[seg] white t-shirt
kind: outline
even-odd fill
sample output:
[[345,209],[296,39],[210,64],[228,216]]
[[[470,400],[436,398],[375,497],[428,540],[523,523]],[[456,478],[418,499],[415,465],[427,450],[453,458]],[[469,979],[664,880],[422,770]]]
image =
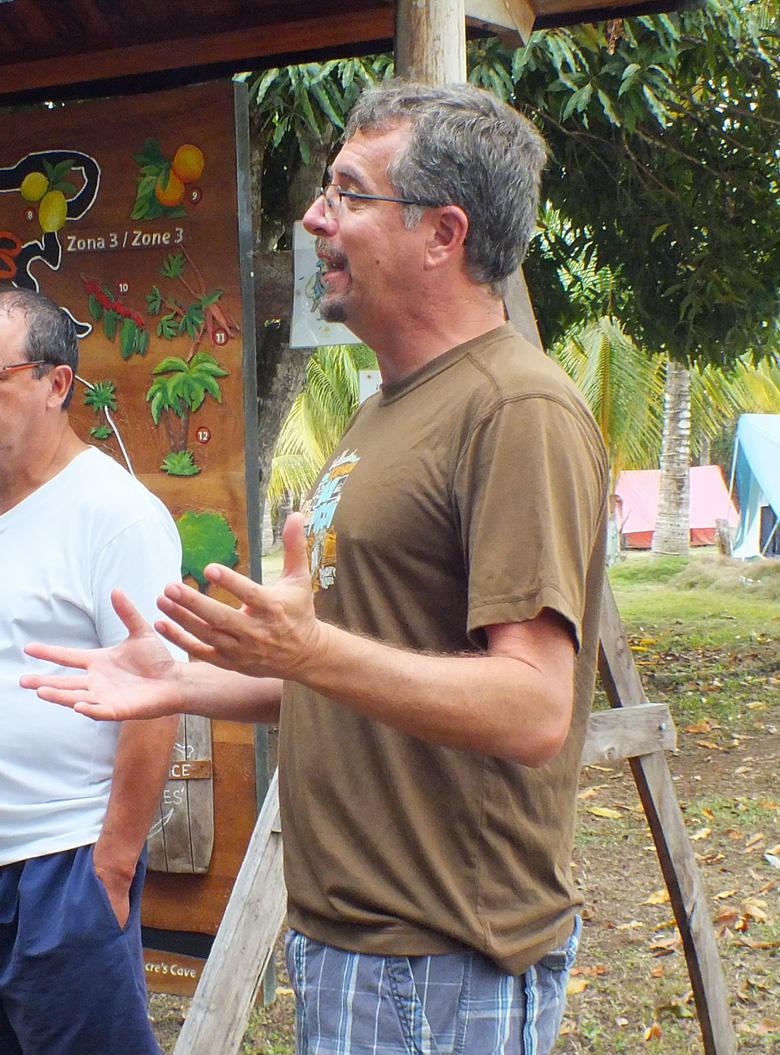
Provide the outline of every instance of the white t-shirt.
[[120,723],[95,722],[66,708],[39,700],[34,691],[19,687],[19,676],[53,666],[25,655],[24,646],[32,640],[83,649],[113,644],[127,636],[125,628],[112,609],[110,592],[120,586],[148,620],[156,618],[156,600],[166,582],[181,579],[181,547],[177,530],[165,506],[123,468],[93,447],[75,457],[59,474],[0,517],[0,865],[92,843],[99,835],[106,808]]

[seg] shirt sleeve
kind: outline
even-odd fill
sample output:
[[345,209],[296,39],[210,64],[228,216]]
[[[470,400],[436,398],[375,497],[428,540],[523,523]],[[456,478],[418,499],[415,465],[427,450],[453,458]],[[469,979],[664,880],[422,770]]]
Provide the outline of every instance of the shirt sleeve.
[[460,459],[456,475],[455,498],[469,579],[467,631],[476,644],[485,647],[484,626],[532,620],[546,607],[557,611],[568,621],[579,650],[587,573],[594,545],[599,544],[599,526],[605,511],[607,480],[605,453],[595,424],[584,412],[552,397],[532,396],[502,402],[475,427]]
[[[101,646],[116,644],[127,636],[127,631],[111,605],[111,592],[116,588],[120,588],[148,622],[153,623],[160,615],[156,602],[166,584],[173,581],[181,581],[181,543],[175,526],[171,519],[152,513],[134,521],[119,532],[100,550],[92,567],[92,589],[94,608],[94,620]],[[164,642],[174,658],[187,660],[186,654],[168,642]]]

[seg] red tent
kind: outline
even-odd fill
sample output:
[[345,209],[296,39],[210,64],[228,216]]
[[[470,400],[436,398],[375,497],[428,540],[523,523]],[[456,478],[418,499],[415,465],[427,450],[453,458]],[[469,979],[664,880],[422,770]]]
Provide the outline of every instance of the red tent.
[[[624,539],[624,545],[629,548],[650,548],[658,511],[660,480],[660,470],[631,470],[620,473],[616,488],[620,501],[618,505],[618,519]],[[729,496],[720,467],[716,465],[694,467],[690,468],[690,525],[692,545],[710,545],[714,543],[716,519],[727,519],[730,526],[736,527],[738,514]]]

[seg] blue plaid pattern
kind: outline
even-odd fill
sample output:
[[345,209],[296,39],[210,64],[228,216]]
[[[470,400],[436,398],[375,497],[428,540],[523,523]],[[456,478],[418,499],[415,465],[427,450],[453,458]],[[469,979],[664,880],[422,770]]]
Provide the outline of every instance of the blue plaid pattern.
[[296,1055],[548,1055],[555,1044],[563,1015],[567,982],[579,941],[581,921],[577,918],[572,936],[564,946],[548,954],[521,976],[508,975],[476,950],[430,956],[378,956],[345,951],[316,942],[293,930],[287,934],[286,962],[296,997]]

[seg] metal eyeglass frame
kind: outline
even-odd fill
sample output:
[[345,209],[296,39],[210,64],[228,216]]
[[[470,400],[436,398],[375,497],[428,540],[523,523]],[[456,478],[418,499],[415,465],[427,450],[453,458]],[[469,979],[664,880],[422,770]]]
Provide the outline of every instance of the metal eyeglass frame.
[[[315,197],[315,201],[321,197],[324,199],[327,212],[332,216],[338,216],[343,198],[347,198],[359,200],[384,201],[408,205],[423,206],[423,203],[397,197],[377,195],[345,190],[333,183],[321,187]],[[335,201],[332,199],[335,193]]]

